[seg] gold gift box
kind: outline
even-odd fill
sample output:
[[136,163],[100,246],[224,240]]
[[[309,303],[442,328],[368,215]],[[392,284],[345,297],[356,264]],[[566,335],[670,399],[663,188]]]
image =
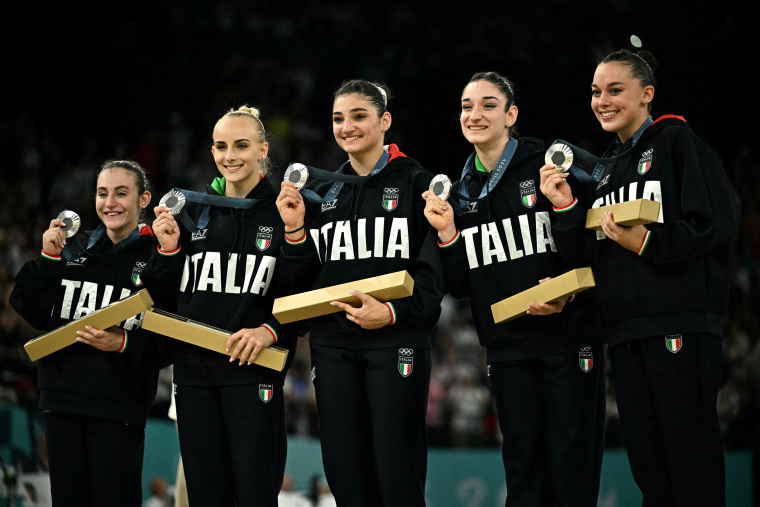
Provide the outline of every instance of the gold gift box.
[[[201,323],[184,317],[151,307],[146,313],[143,321],[142,328],[147,330],[229,356],[232,354],[226,350],[226,341],[232,333],[228,331]],[[254,364],[280,371],[284,368],[289,350],[278,347],[272,346],[261,350],[255,360]]]
[[639,200],[630,201],[592,209],[588,210],[586,222],[586,229],[601,230],[602,228],[599,220],[603,218],[606,212],[612,212],[614,222],[619,225],[626,226],[633,226],[656,222],[659,216],[660,203],[646,199],[637,199]]
[[578,293],[595,286],[594,276],[591,267],[586,267],[573,270],[530,288],[492,305],[491,308],[495,323],[507,322],[526,314],[529,303],[548,303]]
[[145,311],[153,305],[153,301],[146,288],[122,300],[115,302],[110,305],[31,340],[26,343],[24,347],[32,362],[77,342],[77,331],[84,331],[86,325],[101,330],[115,325]]
[[413,292],[414,280],[406,270],[393,273],[369,278],[310,291],[276,299],[273,308],[273,314],[278,321],[283,324],[343,311],[339,308],[329,304],[333,301],[341,301],[355,306],[360,305],[360,300],[350,294],[349,290],[358,290],[384,302],[411,296]]

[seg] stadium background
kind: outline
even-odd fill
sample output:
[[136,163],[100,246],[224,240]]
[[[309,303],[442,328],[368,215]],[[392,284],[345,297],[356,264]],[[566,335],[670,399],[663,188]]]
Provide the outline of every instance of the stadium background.
[[[759,241],[758,229],[757,172],[752,160],[757,109],[751,67],[759,57],[748,13],[728,2],[581,1],[566,0],[449,6],[395,1],[349,5],[315,1],[247,2],[113,0],[75,4],[19,3],[4,7],[0,36],[3,50],[3,105],[0,115],[0,309],[0,452],[10,457],[18,432],[2,414],[21,412],[34,422],[34,372],[15,344],[37,334],[17,320],[6,299],[20,263],[39,254],[39,240],[50,219],[65,207],[77,210],[87,228],[95,225],[92,199],[96,167],[108,158],[135,158],[152,173],[154,204],[169,187],[199,188],[217,174],[209,153],[211,128],[218,117],[229,108],[247,104],[259,107],[270,138],[270,154],[279,172],[294,160],[332,169],[344,159],[330,132],[332,93],[342,80],[357,77],[385,82],[391,87],[392,141],[433,172],[457,177],[471,148],[462,138],[458,123],[460,89],[475,71],[496,70],[516,81],[520,135],[539,137],[548,143],[560,137],[600,155],[610,140],[589,111],[589,86],[596,61],[615,48],[629,47],[629,36],[636,33],[660,61],[654,114],[681,114],[720,154],[743,202],[743,223],[735,240],[736,272],[726,335],[726,372],[720,407],[726,448],[739,453],[740,468],[756,463],[741,486],[743,492],[757,484],[757,460],[760,431],[760,346],[757,312]],[[449,300],[436,338],[437,364],[434,382],[440,406],[431,408],[432,452],[494,453],[498,440],[492,409],[486,401],[466,414],[456,396],[479,400],[487,386],[466,308]],[[317,434],[308,391],[308,345],[304,343],[291,375],[290,428],[296,443]],[[621,452],[614,410],[609,410],[608,456]],[[163,431],[166,397],[161,394],[154,411],[158,432]],[[35,442],[29,440],[22,460],[39,463]],[[312,459],[310,440],[291,448]],[[464,433],[453,427],[479,421]],[[308,478],[298,478],[297,486],[305,490]],[[291,463],[306,459],[291,452]]]

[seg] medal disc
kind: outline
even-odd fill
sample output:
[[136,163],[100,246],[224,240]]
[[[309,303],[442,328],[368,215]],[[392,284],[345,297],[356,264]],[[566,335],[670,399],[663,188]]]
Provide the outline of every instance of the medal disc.
[[573,162],[573,152],[566,144],[556,143],[549,147],[545,155],[545,164],[553,164],[562,169],[562,172],[567,172],[570,168]]
[[64,226],[61,227],[65,234],[65,238],[70,238],[76,234],[80,226],[81,221],[79,216],[77,213],[70,210],[63,210],[56,218],[64,222]]
[[179,214],[185,205],[186,199],[183,193],[175,190],[170,191],[161,198],[159,205],[166,207],[170,209],[170,214],[175,215]]
[[434,194],[443,200],[445,200],[449,197],[451,189],[451,181],[447,175],[443,174],[437,174],[431,181],[429,188]]
[[290,165],[289,165],[284,174],[284,180],[289,181],[295,184],[298,189],[302,188],[306,183],[308,179],[308,168],[304,165],[300,163],[295,163]]

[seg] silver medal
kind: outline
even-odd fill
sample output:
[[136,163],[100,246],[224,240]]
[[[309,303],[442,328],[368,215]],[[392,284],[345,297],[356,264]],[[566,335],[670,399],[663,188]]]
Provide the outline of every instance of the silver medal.
[[64,210],[55,218],[64,222],[64,225],[60,227],[64,232],[66,238],[70,238],[76,234],[80,226],[81,222],[79,215],[77,213],[70,210]]
[[174,190],[170,191],[161,198],[159,205],[169,208],[169,214],[176,215],[180,213],[184,206],[186,201],[185,195],[181,192]]
[[451,181],[447,175],[443,174],[438,174],[432,179],[429,188],[430,192],[431,191],[442,200],[445,200],[449,197],[451,189]]
[[294,163],[289,165],[284,174],[284,180],[289,181],[295,184],[298,189],[302,188],[306,183],[308,179],[308,168],[304,165],[300,163]]
[[554,164],[564,172],[568,172],[573,162],[573,153],[569,146],[559,143],[555,143],[549,147],[545,155],[545,164]]

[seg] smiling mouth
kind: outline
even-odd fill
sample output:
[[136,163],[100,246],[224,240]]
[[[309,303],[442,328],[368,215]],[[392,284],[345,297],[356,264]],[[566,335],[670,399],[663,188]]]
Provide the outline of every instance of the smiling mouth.
[[473,125],[466,127],[471,131],[473,131],[478,132],[486,130],[488,128],[487,126],[479,125]]
[[122,212],[110,211],[112,212],[105,212],[104,215],[109,217],[118,216],[122,214]]
[[608,119],[612,118],[618,114],[617,110],[612,112],[600,112],[600,117],[603,119]]
[[362,137],[363,136],[358,135],[354,135],[356,136],[344,137],[345,142],[346,141],[353,141],[358,139]]
[[239,170],[242,166],[242,164],[238,165],[226,165],[225,168],[226,169],[229,171],[234,171]]

